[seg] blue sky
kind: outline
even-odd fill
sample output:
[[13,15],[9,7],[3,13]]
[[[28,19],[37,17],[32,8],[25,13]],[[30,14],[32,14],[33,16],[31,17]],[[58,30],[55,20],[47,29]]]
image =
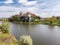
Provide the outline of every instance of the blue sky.
[[30,12],[35,13],[35,14],[40,16],[43,17],[56,16],[60,16],[60,0],[0,0],[0,17],[9,17],[15,14],[19,14],[19,12]]

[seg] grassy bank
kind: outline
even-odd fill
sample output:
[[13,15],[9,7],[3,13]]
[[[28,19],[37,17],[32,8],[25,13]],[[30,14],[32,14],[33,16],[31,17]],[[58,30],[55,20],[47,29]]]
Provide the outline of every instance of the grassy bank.
[[9,33],[9,29],[10,25],[8,21],[3,19],[2,23],[0,25],[0,45],[18,45],[19,44],[17,40],[16,40],[14,36],[13,36]]
[[32,38],[31,37],[27,35],[23,35],[20,39],[20,41],[17,41],[15,37],[12,35],[11,34],[9,31],[10,24],[9,23],[7,20],[3,20],[0,26],[0,45],[33,45],[32,42]]
[[0,45],[18,45],[18,41],[14,38],[16,37],[14,37],[10,34],[8,33],[4,33],[0,32]]

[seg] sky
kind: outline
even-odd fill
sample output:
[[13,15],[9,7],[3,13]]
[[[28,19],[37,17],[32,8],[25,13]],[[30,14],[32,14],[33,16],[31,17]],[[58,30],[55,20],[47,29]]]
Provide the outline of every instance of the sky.
[[60,16],[60,0],[0,0],[0,17],[9,17],[16,14],[19,14],[19,12],[30,12],[42,17],[46,17],[55,16]]

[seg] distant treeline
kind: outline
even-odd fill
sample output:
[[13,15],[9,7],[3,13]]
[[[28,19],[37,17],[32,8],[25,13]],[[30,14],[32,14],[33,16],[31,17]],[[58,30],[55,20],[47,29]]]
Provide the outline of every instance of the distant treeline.
[[53,16],[45,18],[43,18],[34,14],[30,12],[26,12],[26,13],[21,12],[18,14],[13,15],[9,18],[1,18],[0,21],[4,19],[5,19],[11,22],[23,23],[27,22],[25,23],[33,23],[42,24],[55,25],[60,25],[60,16]]

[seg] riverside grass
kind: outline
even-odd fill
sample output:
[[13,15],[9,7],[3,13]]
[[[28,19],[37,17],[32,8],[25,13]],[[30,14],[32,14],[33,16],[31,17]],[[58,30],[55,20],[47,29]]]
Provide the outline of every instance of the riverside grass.
[[9,32],[9,22],[8,22],[5,20],[3,20],[1,25],[0,26],[0,45],[19,45],[18,41],[16,40],[14,36],[12,36]]
[[18,41],[16,40],[14,36],[13,36],[9,33],[4,33],[0,32],[0,45],[18,45]]

